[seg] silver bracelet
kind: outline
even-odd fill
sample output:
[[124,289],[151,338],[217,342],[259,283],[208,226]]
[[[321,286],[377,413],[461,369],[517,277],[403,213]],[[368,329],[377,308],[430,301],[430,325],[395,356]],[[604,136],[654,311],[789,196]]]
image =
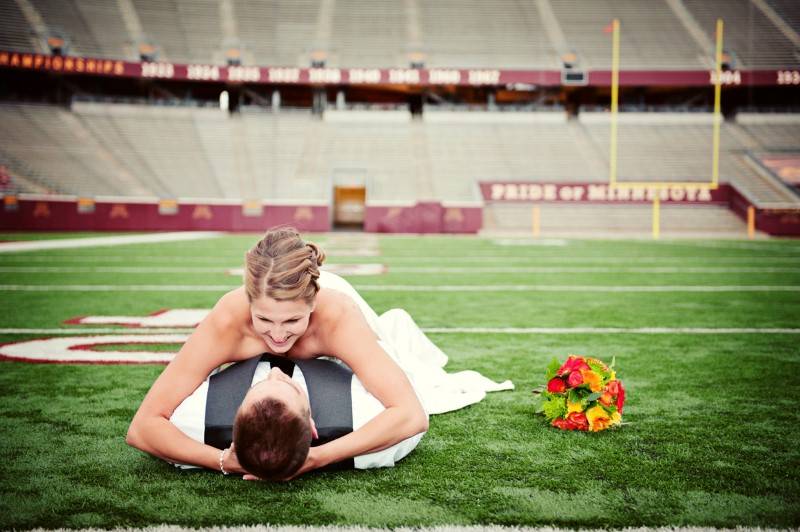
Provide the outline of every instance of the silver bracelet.
[[223,466],[224,454],[227,449],[224,449],[220,451],[219,459],[219,463],[220,471],[221,471],[223,475],[229,475],[229,472],[226,472]]

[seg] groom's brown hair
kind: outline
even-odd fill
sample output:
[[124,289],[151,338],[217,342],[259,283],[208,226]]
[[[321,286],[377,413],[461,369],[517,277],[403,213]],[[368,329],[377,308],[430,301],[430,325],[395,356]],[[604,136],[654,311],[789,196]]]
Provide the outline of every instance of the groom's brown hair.
[[299,414],[291,410],[282,401],[272,398],[266,398],[253,404],[248,410],[240,409],[235,418],[233,428],[233,441],[237,457],[241,466],[250,473],[264,480],[284,480],[295,474],[303,465],[309,452],[312,436],[309,412]]

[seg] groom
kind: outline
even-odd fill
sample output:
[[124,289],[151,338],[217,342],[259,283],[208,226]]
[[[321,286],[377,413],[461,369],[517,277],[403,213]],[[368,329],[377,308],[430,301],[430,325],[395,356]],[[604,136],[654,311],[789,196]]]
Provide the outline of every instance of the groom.
[[[176,408],[169,420],[189,437],[220,449],[227,449],[233,442],[237,457],[243,468],[259,478],[277,480],[291,477],[302,467],[311,446],[321,445],[358,429],[385,409],[383,405],[367,391],[351,371],[343,365],[331,360],[321,359],[291,361],[283,357],[266,354],[232,365],[212,375]],[[421,433],[382,450],[358,456],[330,466],[326,469],[361,469],[392,466],[415,448],[425,433]],[[194,466],[174,464],[187,469]]]

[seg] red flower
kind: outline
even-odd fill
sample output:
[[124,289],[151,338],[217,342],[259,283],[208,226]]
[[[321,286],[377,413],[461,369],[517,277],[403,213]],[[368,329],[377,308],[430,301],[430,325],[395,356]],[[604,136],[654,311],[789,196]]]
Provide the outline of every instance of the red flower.
[[571,412],[567,417],[567,421],[571,423],[577,430],[586,431],[589,429],[589,425],[588,420],[584,412]]
[[579,370],[573,370],[569,375],[567,380],[567,384],[572,388],[579,386],[583,383],[583,377]]
[[586,370],[591,369],[582,357],[570,355],[565,363],[561,367],[557,372],[557,376],[562,376],[568,373],[578,370],[584,369]]
[[565,391],[566,385],[563,379],[557,377],[550,380],[547,384],[547,391],[553,393],[561,393]]
[[617,410],[621,416],[623,412],[623,407],[625,400],[625,390],[621,381],[616,381],[620,383],[618,384],[617,405]]
[[551,425],[562,430],[573,430],[588,431],[589,427],[589,422],[584,412],[573,412],[568,415],[566,419],[558,418],[552,420]]
[[608,383],[606,387],[606,391],[610,393],[612,395],[617,395],[619,392],[619,386],[620,382],[617,380],[613,380],[609,382]]

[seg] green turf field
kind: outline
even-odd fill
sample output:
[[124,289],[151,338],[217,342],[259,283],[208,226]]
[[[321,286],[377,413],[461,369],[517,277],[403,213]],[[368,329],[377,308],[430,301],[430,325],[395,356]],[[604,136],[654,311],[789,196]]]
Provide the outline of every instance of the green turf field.
[[[429,335],[451,357],[447,370],[475,369],[496,380],[513,379],[517,390],[489,394],[483,403],[431,418],[430,430],[416,450],[393,469],[308,475],[286,484],[253,483],[211,472],[183,472],[125,445],[124,436],[130,419],[162,365],[67,365],[0,362],[0,524],[1,528],[145,526],[162,523],[203,526],[265,523],[280,524],[403,526],[458,524],[553,525],[578,528],[679,525],[788,527],[800,525],[800,372],[800,241],[568,241],[561,245],[467,237],[365,237],[378,256],[358,256],[359,238],[335,234],[308,236],[328,249],[328,263],[383,263],[390,268],[385,276],[348,278],[379,313],[394,307],[406,308],[423,328],[558,328],[551,333],[437,332]],[[165,308],[210,308],[225,290],[241,282],[224,271],[241,265],[243,253],[259,235],[233,235],[209,240],[0,254],[1,329],[81,329],[63,321],[81,315],[146,315]],[[628,391],[623,428],[596,434],[562,433],[532,414],[532,389],[541,383],[547,363],[574,352],[615,361]],[[59,335],[41,332],[0,335],[0,344]],[[620,332],[619,328],[684,328],[655,334]],[[113,285],[119,290],[88,291],[76,285]],[[0,241],[21,239],[21,234],[0,234]],[[729,330],[697,334],[699,328]]]

